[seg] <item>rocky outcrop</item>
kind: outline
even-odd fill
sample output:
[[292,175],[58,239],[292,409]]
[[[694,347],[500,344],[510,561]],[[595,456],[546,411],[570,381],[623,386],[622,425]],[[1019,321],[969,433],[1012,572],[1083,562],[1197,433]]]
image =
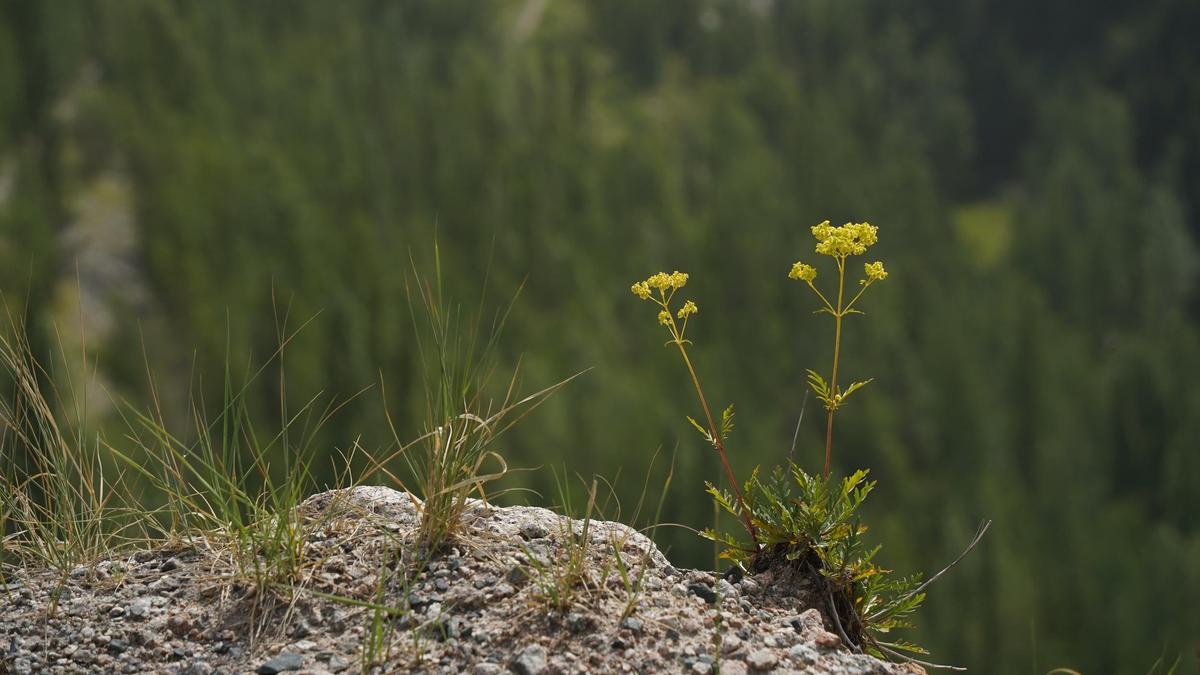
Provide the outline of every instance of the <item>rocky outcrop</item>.
[[914,670],[847,651],[808,602],[805,588],[793,578],[778,584],[768,571],[733,583],[705,571],[676,569],[648,538],[622,524],[597,521],[586,523],[534,507],[497,507],[473,500],[461,532],[450,546],[430,557],[410,546],[421,504],[413,496],[386,488],[365,486],[315,495],[300,508],[307,532],[301,568],[289,583],[264,592],[233,571],[228,557],[209,539],[81,567],[64,580],[50,572],[19,571],[0,592],[0,673],[276,673],[399,672],[546,675],[557,673],[854,673],[900,673]]

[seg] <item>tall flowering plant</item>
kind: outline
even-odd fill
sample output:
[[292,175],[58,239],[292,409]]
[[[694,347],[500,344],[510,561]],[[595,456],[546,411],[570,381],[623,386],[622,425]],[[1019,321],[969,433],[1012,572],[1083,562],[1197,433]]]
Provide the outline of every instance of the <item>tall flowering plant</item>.
[[845,278],[848,258],[865,254],[868,248],[877,242],[877,228],[869,223],[849,223],[835,228],[827,220],[810,228],[817,241],[815,252],[833,258],[837,269],[837,284],[836,301],[832,302],[814,284],[818,271],[812,266],[800,261],[793,264],[788,277],[804,282],[823,303],[817,312],[831,314],[835,323],[833,362],[828,383],[817,371],[807,370],[809,385],[827,410],[826,434],[823,477],[828,481],[830,470],[834,414],[854,392],[871,382],[873,378],[852,383],[843,390],[837,385],[840,362],[843,319],[852,314],[862,314],[854,307],[869,286],[888,277],[882,261],[864,263],[864,278],[860,279],[858,291],[847,301]]

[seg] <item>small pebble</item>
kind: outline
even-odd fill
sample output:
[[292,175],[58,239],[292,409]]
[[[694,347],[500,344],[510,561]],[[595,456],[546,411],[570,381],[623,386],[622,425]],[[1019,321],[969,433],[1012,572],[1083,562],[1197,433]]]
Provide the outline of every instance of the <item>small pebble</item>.
[[709,587],[700,583],[692,583],[687,586],[688,591],[704,600],[705,602],[712,603],[716,601],[717,597],[716,593]]
[[773,669],[778,662],[776,655],[771,651],[764,649],[757,649],[750,652],[746,659],[747,664],[753,669],[757,671],[769,671]]
[[735,660],[722,661],[720,668],[720,675],[746,675],[748,671],[746,666],[743,662]]
[[134,619],[144,619],[149,615],[152,605],[150,598],[143,597],[134,600],[125,610],[125,614]]
[[282,672],[299,670],[303,665],[303,655],[293,652],[285,652],[272,658],[258,667],[255,672],[259,675],[276,675]]
[[548,535],[548,531],[545,527],[538,523],[532,522],[526,522],[520,526],[520,532],[521,536],[528,540],[544,538]]
[[511,671],[517,675],[541,675],[545,672],[547,664],[547,652],[543,646],[535,644],[523,649],[512,661],[509,665]]

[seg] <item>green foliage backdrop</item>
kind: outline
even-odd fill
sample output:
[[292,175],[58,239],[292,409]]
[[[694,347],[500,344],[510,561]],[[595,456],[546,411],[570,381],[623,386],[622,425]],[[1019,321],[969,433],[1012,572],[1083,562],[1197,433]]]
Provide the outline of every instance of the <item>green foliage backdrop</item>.
[[[737,472],[785,460],[804,393],[804,368],[827,360],[828,329],[786,271],[813,246],[807,227],[822,220],[874,222],[891,276],[844,344],[854,367],[877,378],[840,420],[837,470],[869,466],[880,483],[866,517],[890,567],[929,572],[953,557],[985,516],[996,522],[979,551],[934,589],[914,638],[946,660],[987,672],[1042,672],[1062,664],[1088,672],[1144,672],[1161,653],[1195,671],[1200,620],[1200,294],[1197,289],[1200,188],[1200,10],[1190,2],[758,0],[508,0],[115,2],[0,0],[0,288],[46,355],[85,332],[100,371],[89,414],[105,421],[104,394],[148,401],[143,348],[167,410],[182,410],[193,388],[217,398],[224,365],[268,358],[284,321],[291,329],[318,314],[286,350],[286,380],[266,378],[253,404],[269,420],[283,388],[296,401],[320,391],[342,397],[383,380],[401,425],[416,435],[422,402],[404,288],[411,257],[423,268],[438,237],[450,292],[465,301],[503,302],[526,281],[500,351],[509,369],[522,359],[523,383],[538,388],[592,366],[503,443],[512,463],[612,476],[627,506],[635,500],[655,448],[677,449],[675,484],[662,519],[699,528],[713,524],[702,481],[719,477],[717,458],[685,423],[693,404],[679,363],[655,350],[662,337],[629,297],[629,283],[659,269],[687,269],[701,313],[693,319],[694,357],[717,407],[737,403],[739,424],[728,446]],[[374,449],[388,440],[377,388],[352,404],[323,432],[330,459],[357,439]],[[679,528],[656,535],[680,563],[711,565],[711,548]],[[820,414],[805,418],[797,454],[813,471],[823,450]],[[509,484],[554,493],[545,470],[515,475]]]

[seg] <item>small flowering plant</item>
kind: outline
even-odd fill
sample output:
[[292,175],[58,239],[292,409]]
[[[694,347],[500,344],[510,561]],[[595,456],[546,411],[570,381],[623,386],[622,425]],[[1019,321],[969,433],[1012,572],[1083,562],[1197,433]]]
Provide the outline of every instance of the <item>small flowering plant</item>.
[[689,416],[688,421],[699,431],[718,453],[727,479],[733,490],[742,515],[741,520],[751,538],[757,541],[755,528],[746,510],[743,498],[729,462],[725,447],[725,441],[734,426],[734,413],[732,404],[723,411],[720,426],[715,423],[697,374],[687,351],[687,346],[692,344],[685,336],[689,318],[699,311],[694,301],[687,299],[678,310],[673,313],[671,305],[676,293],[686,285],[689,275],[678,270],[669,274],[660,272],[632,285],[631,292],[639,298],[651,302],[660,308],[657,315],[659,324],[667,328],[671,337],[665,346],[676,346],[689,373],[707,423],[707,428]]
[[842,389],[838,384],[844,318],[863,312],[856,307],[868,287],[888,277],[882,261],[866,262],[856,290],[845,288],[849,258],[862,255],[877,242],[877,228],[869,223],[849,223],[835,228],[826,221],[810,228],[816,240],[815,253],[833,258],[837,273],[837,292],[824,293],[816,284],[817,269],[801,260],[793,264],[788,277],[805,283],[821,302],[818,311],[834,318],[834,355],[828,381],[817,371],[807,370],[807,383],[827,410],[823,474],[810,475],[792,461],[789,470],[778,468],[761,478],[757,467],[740,488],[730,467],[724,443],[733,426],[733,407],[726,408],[719,426],[714,421],[687,349],[691,342],[685,338],[689,318],[697,312],[697,305],[689,299],[676,311],[671,304],[677,292],[687,284],[688,275],[680,272],[656,274],[630,288],[635,296],[658,306],[658,321],[671,333],[667,346],[675,345],[690,375],[708,426],[688,418],[719,454],[732,494],[710,483],[707,490],[719,507],[739,519],[752,539],[748,546],[729,534],[706,529],[702,536],[726,546],[721,556],[735,562],[739,568],[757,571],[781,564],[795,567],[819,580],[816,592],[826,614],[849,649],[944,668],[914,659],[899,652],[926,653],[920,647],[900,640],[884,641],[881,636],[894,629],[908,627],[907,617],[923,603],[925,588],[966,555],[978,542],[990,523],[985,523],[959,559],[924,583],[919,576],[896,578],[873,562],[879,547],[868,547],[861,536],[867,531],[856,512],[875,485],[861,469],[839,481],[830,480],[833,417],[853,394],[873,380],[856,381]]
[[834,354],[832,367],[828,383],[820,374],[811,369],[807,371],[810,386],[827,411],[826,438],[823,478],[829,480],[834,412],[856,391],[872,381],[872,379],[854,382],[843,390],[837,386],[843,319],[852,314],[862,314],[854,307],[868,287],[888,276],[881,261],[864,264],[864,278],[859,281],[859,290],[847,303],[846,299],[845,276],[848,257],[862,255],[877,241],[877,228],[869,223],[848,223],[839,227],[832,227],[827,220],[812,227],[812,232],[817,241],[815,252],[835,259],[838,274],[836,302],[831,302],[814,284],[817,274],[816,268],[802,262],[794,263],[789,274],[790,278],[804,282],[820,300],[823,306],[816,311],[831,315],[835,322]]

